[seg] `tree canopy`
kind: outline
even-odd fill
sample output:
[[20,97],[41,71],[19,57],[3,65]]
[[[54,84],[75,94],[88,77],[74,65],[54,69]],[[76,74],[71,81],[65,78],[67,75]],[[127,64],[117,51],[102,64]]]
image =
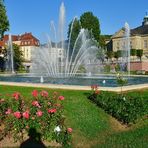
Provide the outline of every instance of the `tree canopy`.
[[[92,12],[87,12],[83,13],[80,17],[80,19],[75,19],[75,20],[70,22],[68,32],[68,41],[70,38],[70,33],[72,30],[71,37],[71,43],[70,48],[73,48],[74,44],[79,33],[81,28],[88,29],[91,33],[92,37],[98,42],[100,43],[101,42],[102,44],[102,40],[100,40],[100,28],[99,19],[95,16],[94,16]],[[71,30],[71,26],[73,22],[73,27],[72,27],[73,29]]]
[[68,38],[70,41],[70,49],[72,49],[74,45],[76,40],[81,28],[80,23],[80,22],[76,17],[74,20],[70,22],[68,32]]
[[0,39],[3,37],[4,33],[4,32],[9,30],[9,22],[7,17],[6,10],[4,4],[4,0],[0,0]]
[[100,28],[99,19],[95,16],[94,16],[92,12],[86,12],[80,16],[80,20],[82,28],[87,29],[91,31],[93,36],[96,41],[99,41],[100,35],[100,31],[101,33]]

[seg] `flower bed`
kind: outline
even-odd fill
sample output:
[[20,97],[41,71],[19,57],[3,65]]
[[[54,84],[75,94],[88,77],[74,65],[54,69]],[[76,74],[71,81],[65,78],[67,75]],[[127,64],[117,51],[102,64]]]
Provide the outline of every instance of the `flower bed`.
[[99,91],[97,86],[92,86],[92,90],[91,94],[89,94],[88,98],[95,103],[100,107],[105,110],[105,111],[111,115],[116,118],[123,123],[127,124],[132,123],[134,123],[137,119],[142,117],[148,115],[148,109],[147,111],[148,105],[148,99],[144,98],[143,98],[139,95],[140,96],[130,95],[126,94],[126,95],[107,92],[101,92]]
[[22,142],[24,139],[24,135],[31,129],[36,129],[41,135],[43,140],[51,141],[55,141],[55,140],[59,143],[65,146],[66,145],[70,145],[71,143],[71,136],[72,128],[67,128],[65,124],[64,123],[65,118],[63,115],[63,105],[62,101],[64,101],[64,96],[60,96],[57,92],[54,92],[50,97],[47,91],[40,91],[34,90],[31,97],[27,101],[23,99],[23,96],[18,92],[16,92],[11,95],[3,97],[1,95],[0,104],[0,122],[1,130],[0,140],[1,140],[7,135],[12,135],[15,141],[21,140]]

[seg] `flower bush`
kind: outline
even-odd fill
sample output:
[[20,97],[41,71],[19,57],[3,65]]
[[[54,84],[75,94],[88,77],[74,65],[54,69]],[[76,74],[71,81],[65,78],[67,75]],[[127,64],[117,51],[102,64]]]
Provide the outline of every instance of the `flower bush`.
[[64,123],[65,118],[63,115],[63,104],[64,96],[60,96],[57,92],[55,92],[50,96],[47,91],[39,91],[35,90],[32,92],[32,96],[28,99],[30,100],[24,100],[22,95],[18,92],[13,93],[8,99],[7,96],[4,100],[1,96],[0,103],[0,125],[3,126],[1,133],[0,141],[4,136],[8,135],[12,135],[15,141],[18,141],[19,139],[23,140],[24,139],[24,135],[28,132],[30,128],[34,128],[38,130],[37,131],[41,133],[43,141],[44,140],[51,141],[55,140],[59,143],[63,145],[70,145],[71,143],[71,138],[72,128],[67,128],[65,124]]
[[135,123],[136,120],[143,117],[148,115],[148,109],[147,111],[148,105],[148,99],[141,96],[140,95],[118,94],[110,92],[105,92],[101,91],[101,92],[98,91],[98,87],[90,87],[92,88],[92,92],[89,94],[88,99],[90,99],[92,101],[107,112],[108,113],[119,120],[120,121],[125,124]]

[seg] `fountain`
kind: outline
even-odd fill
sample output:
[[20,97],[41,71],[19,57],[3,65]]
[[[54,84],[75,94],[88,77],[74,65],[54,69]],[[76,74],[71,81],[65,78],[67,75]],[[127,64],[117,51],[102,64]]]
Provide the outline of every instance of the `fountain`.
[[[75,42],[73,49],[70,48],[71,36],[70,32],[70,39],[67,41],[64,40],[64,34],[65,12],[65,8],[63,2],[60,8],[59,23],[59,31],[57,32],[53,21],[51,21],[51,30],[53,39],[50,38],[50,36],[47,36],[48,40],[47,44],[38,48],[32,49],[32,66],[29,74],[20,74],[8,76],[9,75],[0,76],[0,81],[18,82],[35,83],[41,83],[69,85],[75,85],[88,86],[96,84],[100,86],[107,87],[114,87],[118,86],[115,75],[105,74],[103,72],[104,65],[106,64],[110,65],[115,63],[106,63],[105,58],[105,54],[103,49],[97,47],[96,41],[90,36],[90,32],[82,28]],[[128,76],[130,75],[130,39],[129,41],[130,30],[129,25],[125,22],[125,29],[124,46],[123,50],[125,51],[120,59],[119,64],[122,63],[121,70],[123,70],[123,67],[127,66]],[[12,73],[14,73],[13,62],[13,57],[12,42],[11,35],[9,35],[8,50],[7,70],[11,70]],[[128,80],[128,85],[143,84],[148,83],[148,80],[146,76],[140,77],[131,77]],[[71,27],[71,31],[72,33],[73,27],[74,22],[76,18],[76,16],[73,20]]]
[[[99,69],[98,65],[99,61],[96,56],[99,49],[98,49],[96,41],[92,39],[89,31],[84,29],[81,29],[79,34],[75,42],[73,49],[70,48],[71,38],[71,33],[70,34],[70,38],[67,46],[65,45],[64,34],[65,13],[65,10],[64,3],[62,3],[60,8],[59,23],[59,30],[58,34],[57,33],[53,21],[51,22],[51,26],[52,32],[54,32],[55,43],[53,45],[53,42],[49,36],[48,39],[48,43],[43,47],[38,48],[33,50],[32,55],[32,62],[31,73],[38,74],[43,74],[47,76],[52,77],[58,78],[60,77],[64,78],[69,77],[74,77],[79,74],[81,75],[82,74],[81,69],[84,69],[85,73],[89,76],[93,74],[98,71],[99,71]],[[71,27],[71,31],[72,33],[73,28],[73,24],[76,18],[74,18]],[[58,36],[59,34],[59,43],[55,42],[57,41],[57,34]]]
[[13,74],[15,73],[14,70],[14,63],[13,54],[14,56],[13,51],[12,38],[11,34],[9,34],[8,43],[7,42],[8,46],[7,53],[6,68],[6,72],[7,71]]
[[122,72],[123,70],[123,72],[127,71],[128,72],[128,76],[130,76],[130,28],[128,23],[126,22],[124,27],[125,31],[123,41],[122,51],[121,55],[120,64],[121,62],[120,67],[120,71]]

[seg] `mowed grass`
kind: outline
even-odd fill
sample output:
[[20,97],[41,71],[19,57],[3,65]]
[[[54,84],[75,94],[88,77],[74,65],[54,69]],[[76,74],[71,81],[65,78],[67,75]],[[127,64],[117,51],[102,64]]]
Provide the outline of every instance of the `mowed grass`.
[[[96,147],[94,148],[104,147],[108,148],[109,147],[121,148],[128,147],[133,148],[146,147],[148,144],[147,140],[148,138],[148,123],[147,119],[144,119],[140,120],[135,124],[130,127],[127,127],[116,120],[104,112],[104,111],[88,100],[86,94],[90,91],[80,91],[53,89],[34,88],[28,87],[5,86],[0,86],[0,92],[2,95],[6,95],[11,94],[16,91],[19,91],[24,97],[27,101],[30,97],[31,99],[31,94],[32,90],[36,89],[39,90],[48,90],[48,91],[51,96],[54,91],[61,93],[59,94],[65,96],[65,99],[63,103],[64,105],[64,113],[66,117],[66,125],[69,127],[73,128],[73,132],[72,136],[73,142],[73,147],[85,147]],[[143,94],[145,98],[148,98],[148,90],[143,90]],[[131,93],[138,94],[139,92],[135,91],[137,92],[129,92]]]

